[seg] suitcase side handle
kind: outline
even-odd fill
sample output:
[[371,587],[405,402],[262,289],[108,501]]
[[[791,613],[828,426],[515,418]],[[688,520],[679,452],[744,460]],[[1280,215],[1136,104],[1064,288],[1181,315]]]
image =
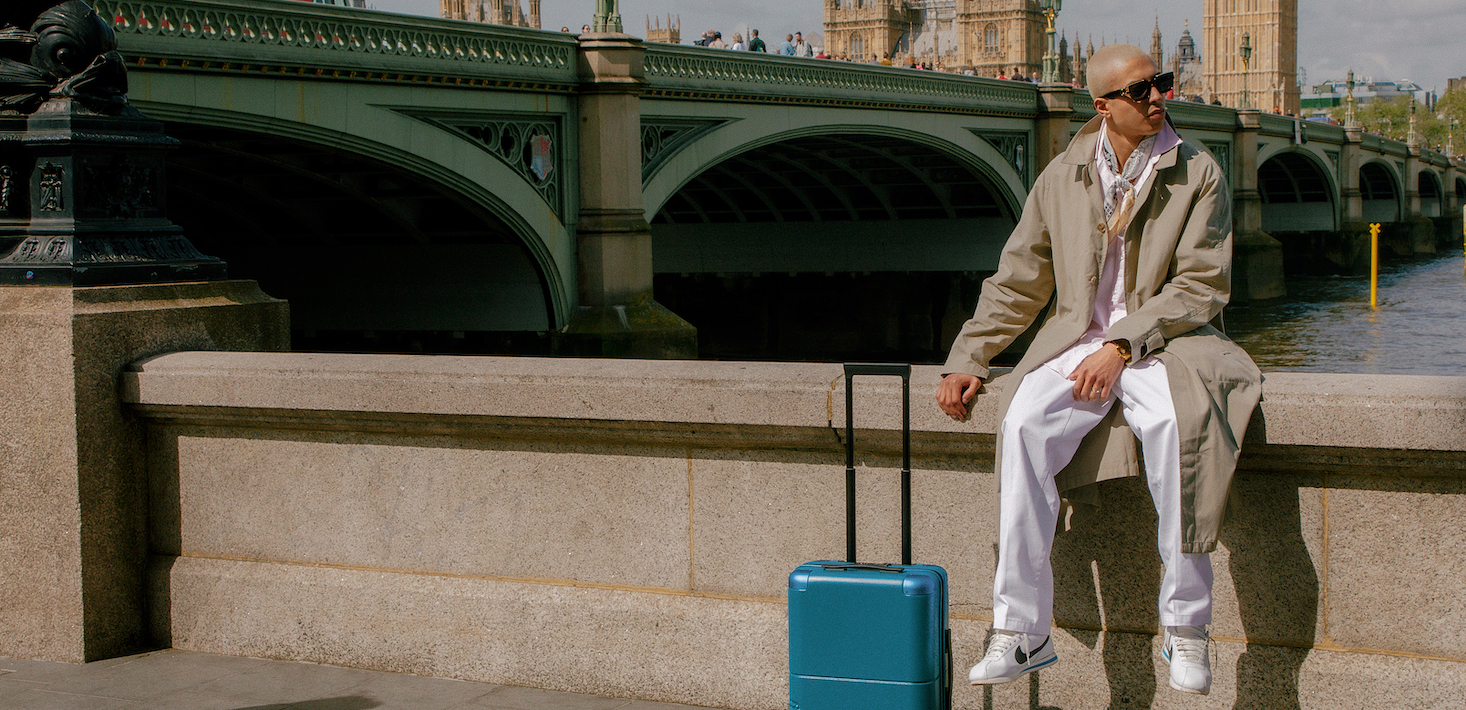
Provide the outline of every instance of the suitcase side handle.
[[883,376],[899,376],[902,380],[902,424],[903,466],[901,478],[902,541],[901,564],[911,565],[911,524],[910,501],[911,473],[910,416],[910,384],[911,368],[910,364],[864,363],[844,363],[846,406],[846,474],[847,562],[856,563],[856,519],[853,420],[853,378],[858,375]]

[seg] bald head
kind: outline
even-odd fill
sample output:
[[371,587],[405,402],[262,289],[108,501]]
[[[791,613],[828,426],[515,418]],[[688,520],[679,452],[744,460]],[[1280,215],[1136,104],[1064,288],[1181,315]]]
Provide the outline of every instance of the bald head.
[[1123,87],[1122,76],[1126,68],[1136,61],[1142,59],[1154,65],[1150,55],[1137,46],[1126,44],[1112,44],[1104,47],[1093,54],[1089,60],[1086,76],[1086,80],[1092,96],[1097,98]]

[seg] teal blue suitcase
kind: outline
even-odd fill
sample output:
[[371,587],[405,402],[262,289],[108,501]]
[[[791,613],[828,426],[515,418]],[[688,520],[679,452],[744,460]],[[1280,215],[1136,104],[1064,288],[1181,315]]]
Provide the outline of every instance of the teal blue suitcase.
[[[951,654],[948,621],[948,583],[946,571],[939,566],[910,564],[910,484],[909,365],[846,364],[847,561],[815,561],[799,566],[789,575],[788,598],[790,710],[949,710],[951,703]],[[852,379],[858,375],[889,375],[903,378],[902,565],[855,563],[855,490]]]

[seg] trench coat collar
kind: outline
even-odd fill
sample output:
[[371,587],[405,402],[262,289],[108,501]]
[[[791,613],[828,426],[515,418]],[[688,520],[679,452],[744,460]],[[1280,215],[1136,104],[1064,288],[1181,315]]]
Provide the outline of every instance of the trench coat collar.
[[[1100,131],[1104,120],[1103,116],[1097,115],[1085,124],[1074,137],[1065,152],[1060,159],[1065,163],[1078,166],[1089,166],[1094,158]],[[1179,144],[1162,155],[1156,166],[1157,171],[1172,167],[1178,162]],[[1167,113],[1166,121],[1175,132],[1175,127]],[[1085,180],[1089,179],[1087,170]]]
[[[1086,123],[1074,137],[1065,152],[1059,159],[1064,163],[1079,167],[1076,178],[1083,183],[1091,203],[1092,218],[1103,226],[1104,200],[1099,183],[1094,174],[1093,161],[1104,120],[1103,116],[1097,115]],[[1147,201],[1156,183],[1160,181],[1160,172],[1177,165],[1182,139],[1160,156],[1155,167],[1156,175],[1147,181],[1135,199],[1135,214],[1139,214],[1141,208]],[[1105,237],[1098,232],[1103,232],[1102,226],[1094,237],[1098,246],[1103,247]],[[1174,133],[1175,128],[1167,114],[1166,119],[1167,124]]]

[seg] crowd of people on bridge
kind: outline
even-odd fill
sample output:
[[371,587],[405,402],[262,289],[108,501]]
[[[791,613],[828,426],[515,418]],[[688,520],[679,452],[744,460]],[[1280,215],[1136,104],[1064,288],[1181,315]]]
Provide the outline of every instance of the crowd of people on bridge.
[[709,29],[698,39],[691,43],[696,46],[743,51],[770,53],[779,55],[815,58],[831,58],[824,53],[822,49],[817,49],[804,39],[802,32],[797,31],[791,34],[786,34],[784,40],[772,47],[761,38],[758,29],[751,29],[749,39],[745,42],[741,34],[734,34],[731,42],[726,41],[720,31]]

